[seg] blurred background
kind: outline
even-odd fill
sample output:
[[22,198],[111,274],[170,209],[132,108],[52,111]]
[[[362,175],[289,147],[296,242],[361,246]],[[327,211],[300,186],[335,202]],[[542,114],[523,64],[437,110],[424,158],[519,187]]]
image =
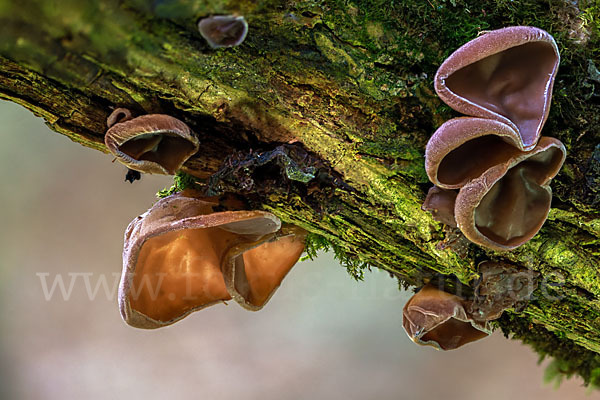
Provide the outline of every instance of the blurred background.
[[112,161],[112,157],[83,147],[48,129],[40,119],[18,105],[2,101],[0,105],[1,134],[0,157],[0,222],[0,399],[139,399],[188,398],[223,399],[430,399],[590,399],[599,395],[587,392],[578,378],[564,382],[558,390],[542,382],[545,362],[538,366],[536,354],[519,342],[507,340],[498,332],[491,337],[448,353],[412,344],[401,327],[401,310],[411,293],[397,291],[397,282],[378,269],[366,274],[364,282],[354,282],[329,254],[321,254],[317,260],[298,263],[268,305],[257,313],[247,312],[233,303],[207,308],[166,329],[146,331],[128,327],[120,318],[116,302],[116,291],[120,274],[123,231],[129,222],[152,205],[157,191],[171,184],[170,177],[146,176],[132,184],[124,181],[126,168]]

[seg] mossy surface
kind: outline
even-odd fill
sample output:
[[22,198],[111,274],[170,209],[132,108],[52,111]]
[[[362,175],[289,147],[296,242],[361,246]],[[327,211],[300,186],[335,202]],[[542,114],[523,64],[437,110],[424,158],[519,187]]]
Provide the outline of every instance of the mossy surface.
[[[496,258],[541,272],[544,284],[523,314],[510,314],[498,323],[543,354],[555,356],[560,370],[581,374],[589,383],[598,381],[600,342],[600,220],[595,153],[600,123],[600,59],[600,9],[595,2],[539,1],[462,1],[458,0],[398,1],[335,0],[307,1],[245,0],[203,1],[181,0],[78,1],[70,0],[57,4],[33,0],[15,2],[0,0],[0,97],[20,103],[46,119],[51,128],[84,145],[103,151],[104,122],[113,107],[125,106],[137,113],[164,112],[182,119],[199,134],[203,150],[186,165],[173,190],[179,189],[193,178],[202,183],[219,170],[231,153],[269,150],[283,143],[297,143],[340,175],[347,187],[298,185],[265,187],[253,202],[310,231],[309,254],[320,248],[331,248],[353,277],[360,279],[365,270],[373,266],[389,271],[405,285],[419,285],[434,276],[458,280],[467,286],[476,276],[479,261]],[[511,25],[533,25],[547,30],[556,38],[562,57],[551,112],[543,133],[561,139],[568,149],[567,163],[553,183],[555,199],[548,222],[536,238],[512,253],[496,253],[471,245],[461,249],[437,245],[451,234],[419,208],[429,185],[423,168],[423,151],[430,134],[444,121],[457,115],[434,95],[432,80],[437,68],[446,56],[482,31]],[[237,48],[212,50],[195,30],[198,19],[213,14],[243,14],[251,27],[246,41]]]

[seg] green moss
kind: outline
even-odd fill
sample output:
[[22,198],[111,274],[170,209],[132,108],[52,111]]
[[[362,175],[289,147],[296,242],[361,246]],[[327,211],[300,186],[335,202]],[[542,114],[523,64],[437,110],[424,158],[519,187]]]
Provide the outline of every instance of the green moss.
[[[586,152],[595,142],[594,132],[600,123],[598,106],[588,101],[598,88],[588,66],[597,58],[599,23],[597,3],[580,1],[581,16],[569,13],[570,2],[429,0],[425,1],[342,0],[293,2],[236,0],[201,2],[182,0],[140,1],[87,3],[68,0],[66,13],[44,6],[25,10],[2,3],[0,13],[36,22],[6,27],[19,39],[1,41],[0,52],[9,54],[58,82],[70,81],[78,88],[100,93],[99,85],[86,88],[104,74],[109,76],[101,103],[136,102],[145,109],[171,107],[186,111],[190,120],[209,121],[206,136],[214,128],[231,125],[256,142],[271,141],[260,135],[289,133],[343,174],[346,182],[356,188],[356,194],[337,190],[328,198],[322,196],[322,210],[296,193],[269,194],[264,206],[282,218],[310,230],[307,254],[314,256],[317,250],[330,249],[356,280],[371,266],[382,268],[415,285],[431,274],[455,275],[465,284],[476,276],[476,262],[485,258],[502,258],[542,272],[545,278],[563,273],[548,290],[564,301],[536,300],[523,315],[504,321],[518,337],[532,344],[540,354],[557,357],[550,375],[578,373],[589,383],[597,383],[600,369],[593,351],[600,351],[600,307],[596,298],[600,293],[600,278],[596,258],[600,229],[596,212],[570,192],[586,161]],[[443,58],[482,31],[510,25],[534,25],[553,32],[562,52],[561,71],[556,83],[551,115],[545,129],[559,137],[570,149],[569,165],[553,185],[562,209],[551,212],[549,224],[536,239],[514,252],[498,254],[471,246],[465,260],[451,250],[439,250],[436,245],[445,235],[441,225],[420,209],[426,180],[422,155],[427,138],[440,123],[456,114],[438,100],[432,92],[432,78]],[[196,19],[204,15],[233,12],[244,14],[251,25],[251,33],[241,48],[210,50],[196,31]],[[100,150],[104,116],[95,141],[79,132],[64,118],[70,114],[34,108],[28,99],[17,99],[48,119],[56,130]],[[159,198],[191,186],[195,179],[185,174],[176,175],[173,186],[159,193]],[[570,203],[590,214],[583,219],[580,212],[565,210]],[[84,75],[72,66],[91,65]],[[78,53],[90,64],[78,64]]]
[[597,36],[600,35],[600,5],[597,1],[591,0],[586,1],[582,1],[579,8],[582,12],[580,17],[582,24],[582,28],[588,29]]
[[324,237],[317,234],[310,233],[307,237],[306,242],[306,256],[304,256],[302,260],[308,259],[312,260],[316,258],[318,252],[326,252],[333,251],[335,259],[339,261],[341,266],[345,268],[350,276],[357,281],[362,281],[364,278],[364,270],[371,270],[371,265],[367,262],[359,260],[356,256],[349,256],[342,247],[335,245]]
[[199,189],[196,183],[197,179],[193,176],[185,173],[180,170],[173,178],[174,181],[172,186],[164,189],[160,191],[156,194],[158,198],[163,198],[186,189]]
[[576,344],[558,332],[552,332],[537,324],[522,317],[518,318],[514,314],[505,313],[500,320],[500,325],[506,337],[512,334],[512,339],[520,340],[532,347],[540,357],[540,362],[547,357],[552,357],[552,362],[548,365],[545,375],[545,381],[560,383],[564,378],[568,378],[574,375],[582,376],[585,385],[595,389],[600,388],[600,355]]

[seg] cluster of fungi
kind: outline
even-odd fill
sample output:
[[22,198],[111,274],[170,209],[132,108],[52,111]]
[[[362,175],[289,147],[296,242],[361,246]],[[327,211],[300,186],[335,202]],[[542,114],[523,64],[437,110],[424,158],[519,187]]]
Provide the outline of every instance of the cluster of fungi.
[[[245,204],[232,196],[207,196],[199,191],[188,189],[159,200],[154,206],[131,222],[125,232],[122,275],[119,287],[119,308],[124,321],[134,327],[152,329],[173,324],[195,311],[233,299],[245,309],[256,311],[265,305],[304,251],[306,231],[298,227],[282,223],[275,215],[265,211],[245,209]],[[149,114],[134,118],[128,109],[118,107],[108,116],[105,144],[117,160],[135,172],[174,175],[189,158],[198,152],[200,143],[196,135],[184,122],[166,114]],[[199,32],[212,48],[237,46],[246,38],[248,25],[242,16],[210,16],[198,22]]]
[[[244,204],[235,197],[226,195],[207,197],[197,190],[188,189],[161,199],[143,214],[132,221],[125,232],[122,275],[119,287],[119,306],[122,317],[131,326],[148,329],[158,328],[172,324],[197,310],[232,299],[246,309],[256,311],[265,305],[304,251],[306,231],[298,227],[281,223],[278,217],[268,212],[257,210],[246,210]],[[131,169],[145,173],[174,174],[199,148],[199,141],[195,134],[184,122],[165,114],[150,114],[133,118],[129,110],[119,107],[108,117],[105,144],[117,160]]]
[[[468,116],[451,119],[440,126],[428,141],[425,156],[425,169],[433,185],[424,202],[423,209],[431,212],[436,220],[461,231],[469,241],[496,251],[509,251],[526,243],[540,230],[549,213],[552,198],[550,182],[560,169],[566,157],[566,149],[558,139],[540,136],[549,112],[553,85],[560,59],[557,45],[551,35],[536,27],[518,26],[487,32],[456,50],[439,68],[434,79],[435,89],[440,98],[453,109]],[[403,314],[405,330],[413,341],[446,350],[452,349],[489,335],[489,321],[499,318],[504,309],[515,305],[505,301],[494,313],[483,312],[468,301],[427,284],[405,305]],[[516,288],[507,287],[507,294]],[[480,274],[485,275],[480,264]]]
[[[558,139],[540,136],[550,108],[552,89],[559,62],[559,53],[554,38],[539,28],[519,26],[488,32],[459,48],[440,67],[435,77],[435,89],[442,100],[455,110],[469,116],[451,119],[439,127],[427,144],[425,169],[433,185],[422,208],[431,212],[436,220],[461,231],[470,242],[498,251],[511,250],[525,243],[538,232],[548,215],[551,202],[550,180],[559,172],[566,156],[565,147]],[[246,210],[241,202],[232,196],[208,197],[197,191],[188,189],[159,200],[153,207],[130,223],[125,234],[122,277],[119,288],[119,306],[123,319],[132,326],[151,329],[169,325],[200,309],[232,299],[246,309],[259,310],[264,306],[303,252],[306,232],[296,226],[284,224],[273,214],[258,210]],[[403,310],[403,327],[414,342],[444,350],[451,350],[491,334],[490,321],[499,318],[503,311],[524,304],[536,287],[534,272],[520,270],[506,263],[487,261],[479,265],[480,279],[475,285],[475,298],[468,300],[428,283],[408,301]],[[199,139],[186,124],[168,115],[152,114],[133,118],[128,109],[118,108],[109,116],[105,144],[113,155],[130,169],[146,173],[174,174],[199,148]],[[247,25],[242,16],[217,16],[200,20],[199,31],[213,48],[236,46],[246,37]]]

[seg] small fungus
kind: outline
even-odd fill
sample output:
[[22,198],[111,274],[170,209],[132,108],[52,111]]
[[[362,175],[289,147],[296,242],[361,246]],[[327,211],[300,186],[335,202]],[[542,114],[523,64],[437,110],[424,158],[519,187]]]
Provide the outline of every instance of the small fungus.
[[198,310],[233,298],[246,308],[258,310],[267,302],[304,249],[304,233],[298,228],[287,228],[283,233],[279,233],[281,222],[275,215],[262,211],[214,211],[219,206],[232,207],[231,202],[220,205],[216,198],[203,198],[193,191],[187,190],[160,200],[145,213],[131,222],[126,231],[123,258],[123,272],[119,288],[119,305],[122,317],[130,325],[141,328],[151,329],[169,325]]
[[425,200],[422,206],[422,210],[426,211],[430,211],[434,219],[439,222],[443,223],[455,229],[457,226],[454,216],[454,211],[457,192],[452,190],[443,189],[433,185],[429,190]]
[[248,31],[248,25],[243,16],[224,15],[214,16],[201,19],[198,24],[199,31],[202,36],[209,44],[212,48],[231,47],[239,45],[244,41]]
[[491,331],[487,323],[474,320],[465,310],[465,301],[457,296],[440,290],[431,284],[427,284],[421,290],[411,297],[404,307],[403,312],[403,326],[410,339],[421,345],[428,345],[443,350],[452,350],[474,341],[481,339],[489,335]]
[[468,115],[493,119],[507,124],[519,134],[522,147],[526,150],[532,149],[539,139],[541,130],[547,118],[550,106],[553,86],[560,59],[558,48],[552,36],[545,31],[538,28],[527,26],[514,26],[488,32],[465,44],[449,56],[439,68],[434,79],[435,89],[442,100],[455,110]]
[[162,114],[150,114],[132,118],[130,111],[119,107],[108,117],[107,122],[109,128],[105,135],[105,143],[109,151],[115,156],[117,160],[131,169],[145,173],[167,174],[172,175],[194,154],[199,150],[199,140],[185,123],[173,117]]

